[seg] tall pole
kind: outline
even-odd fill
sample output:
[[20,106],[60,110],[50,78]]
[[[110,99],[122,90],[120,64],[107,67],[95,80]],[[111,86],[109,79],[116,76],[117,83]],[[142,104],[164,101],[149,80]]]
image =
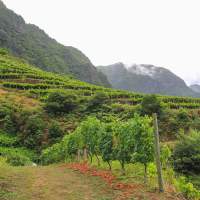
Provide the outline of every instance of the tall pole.
[[160,150],[159,135],[158,128],[157,115],[155,112],[153,115],[154,126],[154,130],[155,146],[155,154],[156,160],[157,174],[158,180],[159,190],[160,192],[164,192],[164,186],[162,174],[162,170],[160,158]]

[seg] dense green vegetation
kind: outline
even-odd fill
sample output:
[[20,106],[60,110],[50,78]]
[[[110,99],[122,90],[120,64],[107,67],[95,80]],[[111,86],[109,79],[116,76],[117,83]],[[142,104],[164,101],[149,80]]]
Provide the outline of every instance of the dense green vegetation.
[[[82,164],[87,162],[89,166],[95,166],[95,170],[109,170],[124,184],[137,183],[155,191],[157,174],[156,173],[154,146],[152,113],[157,113],[161,143],[161,162],[165,184],[174,194],[179,192],[189,199],[200,200],[200,174],[200,98],[153,95],[149,95],[108,88],[109,84],[105,76],[94,67],[87,57],[75,48],[63,46],[52,39],[36,26],[26,24],[22,18],[6,8],[0,0],[0,46],[8,49],[0,49],[0,171],[7,170],[5,179],[4,174],[0,173],[0,198],[9,199],[10,192],[7,188],[8,181],[6,179],[8,175],[17,169],[16,174],[20,172],[20,176],[25,178],[20,171],[24,169],[29,174],[34,168],[30,166],[43,165],[48,165],[56,163],[70,163]],[[185,94],[194,96],[181,80],[176,80],[180,85],[173,90],[172,95],[176,92],[181,92],[180,96]],[[155,84],[146,77],[141,77],[144,84],[138,84],[145,92],[152,88],[150,83]],[[45,173],[41,175],[40,168],[35,168],[35,173],[40,177],[44,177],[50,168],[44,166]],[[160,79],[169,78],[173,75],[166,72]],[[56,172],[61,172],[54,167],[50,173],[54,172],[55,177],[51,177],[55,182]],[[9,51],[25,60],[10,55]],[[166,79],[167,86],[172,87]],[[61,176],[67,177],[63,171]],[[31,66],[28,62],[37,66]],[[127,75],[126,80],[131,77]],[[21,168],[18,166],[29,166]],[[134,81],[138,80],[130,78]],[[104,85],[105,87],[96,85]]]
[[200,133],[196,131],[193,131],[189,134],[191,135],[183,135],[185,134],[180,135],[179,141],[175,147],[174,152],[174,166],[176,170],[184,173],[191,174],[199,174],[200,172],[200,142]]
[[[135,115],[132,119],[126,122],[121,122],[104,123],[95,118],[89,118],[81,123],[79,127],[71,134],[64,137],[62,141],[42,151],[41,160],[42,164],[47,164],[59,162],[77,162],[87,160],[87,154],[90,158],[91,165],[96,157],[97,166],[100,168],[105,168],[105,161],[108,165],[110,170],[112,169],[115,174],[119,168],[116,162],[120,163],[123,180],[129,177],[127,173],[136,174],[139,169],[140,173],[140,180],[143,173],[144,177],[144,182],[147,183],[148,178],[151,184],[156,184],[155,183],[156,173],[155,166],[153,163],[154,159],[153,136],[153,130],[151,124],[151,118],[147,117],[142,117]],[[168,146],[163,145],[161,149],[161,158],[166,184],[172,184],[177,190],[181,192],[189,199],[200,199],[200,191],[195,188],[193,184],[187,181],[185,177],[181,176],[176,176],[170,163],[170,161],[172,154]],[[199,167],[199,163],[194,163],[193,166],[194,166]],[[194,151],[193,153],[193,157],[198,156]],[[174,156],[178,157],[176,151],[174,151]],[[144,172],[141,173],[141,168],[144,168]],[[176,149],[179,148],[179,143],[177,145]],[[191,161],[187,163],[188,165]]]
[[60,73],[70,74],[79,79],[87,82],[92,83],[97,85],[110,86],[110,85],[105,75],[98,71],[84,54],[74,47],[62,45],[55,40],[49,37],[44,31],[40,29],[36,26],[31,24],[26,24],[23,18],[12,11],[6,8],[0,0],[0,46],[8,49],[14,54],[20,57],[25,59],[31,63],[44,70],[49,71]]
[[120,123],[121,122],[104,123],[97,119],[98,118],[90,117],[81,123],[79,127],[72,134],[65,136],[61,142],[54,145],[46,149],[42,152],[41,161],[44,164],[48,164],[60,161],[64,161],[66,159],[72,159],[76,158],[78,152],[85,152],[90,158],[91,164],[95,156],[99,162],[100,159],[99,156],[108,163],[109,168],[111,169],[111,162],[115,160],[119,161],[123,174],[125,174],[125,164],[134,163],[142,163],[145,167],[145,173],[147,173],[148,164],[154,160],[153,135],[153,130],[151,126],[151,119],[148,117],[140,117],[136,114],[134,117],[126,122]]
[[[145,95],[119,90],[101,87],[82,82],[66,75],[60,75],[49,72],[45,72],[26,63],[26,61],[16,58],[8,54],[5,50],[0,50],[0,155],[6,158],[9,165],[32,165],[33,163],[42,164],[48,164],[62,162],[69,162],[87,159],[93,163],[97,162],[97,166],[112,170],[120,170],[120,177],[126,178],[129,173],[135,173],[135,168],[139,166],[140,174],[138,178],[147,181],[147,176],[150,183],[153,179],[155,184],[155,167],[152,163],[154,160],[152,122],[151,116],[155,111],[158,115],[160,136],[163,142],[170,141],[168,146],[163,145],[161,152],[161,159],[164,170],[165,179],[171,184],[188,197],[198,199],[199,192],[191,183],[186,182],[191,179],[197,185],[192,177],[197,173],[198,169],[196,162],[198,160],[198,130],[200,130],[200,114],[199,110],[200,102],[198,98]],[[173,164],[177,172],[186,174],[186,178],[175,178],[174,172],[172,168]],[[196,129],[197,133],[191,133],[191,129]],[[188,136],[181,136],[180,131],[184,134],[188,134]],[[185,152],[183,158],[180,152]],[[176,139],[181,142],[176,144]],[[194,170],[189,170],[192,165]],[[171,176],[174,178],[169,180]]]
[[[102,96],[102,92],[105,97],[100,97],[98,98],[106,98],[108,103],[113,104],[121,104],[119,105],[127,104],[131,106],[135,106],[141,102],[144,95],[136,93],[119,90],[115,90],[92,85],[79,81],[68,76],[62,76],[60,75],[42,71],[29,65],[24,61],[14,58],[8,55],[4,50],[0,50],[0,73],[1,85],[5,88],[17,89],[28,92],[30,97],[34,97],[43,100],[47,98],[50,93],[59,92],[66,93],[64,94],[68,95],[73,92],[73,95],[76,95],[83,100],[87,100],[91,97],[98,93],[98,96]],[[182,97],[158,96],[161,101],[168,107],[172,109],[186,108],[187,109],[199,109],[200,105],[200,99],[196,98]],[[101,100],[98,101],[101,102]]]

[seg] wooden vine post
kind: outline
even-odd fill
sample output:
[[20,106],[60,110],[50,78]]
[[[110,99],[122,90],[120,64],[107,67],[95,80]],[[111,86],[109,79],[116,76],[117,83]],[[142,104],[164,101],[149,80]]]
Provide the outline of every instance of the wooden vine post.
[[154,132],[155,148],[155,156],[156,160],[157,174],[158,180],[159,190],[160,192],[164,192],[164,184],[162,174],[162,170],[160,158],[160,150],[159,135],[158,128],[157,115],[155,112],[153,115],[154,128]]
[[87,161],[88,157],[87,148],[84,148],[83,153],[83,157],[84,161]]

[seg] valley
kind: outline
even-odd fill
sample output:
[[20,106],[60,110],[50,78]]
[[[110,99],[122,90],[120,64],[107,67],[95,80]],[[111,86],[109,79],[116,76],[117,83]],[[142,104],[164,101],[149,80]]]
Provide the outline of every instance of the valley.
[[200,91],[198,84],[188,86],[185,81],[166,68],[143,64],[127,66],[121,62],[112,65],[95,67],[88,57],[75,47],[62,45],[37,26],[26,22],[22,17],[11,10],[0,0],[0,200],[133,200],[200,200]]

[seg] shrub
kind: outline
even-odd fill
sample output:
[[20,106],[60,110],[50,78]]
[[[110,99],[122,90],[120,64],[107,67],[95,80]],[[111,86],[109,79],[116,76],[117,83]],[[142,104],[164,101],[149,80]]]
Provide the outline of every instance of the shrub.
[[199,174],[200,172],[200,133],[196,131],[193,131],[188,135],[181,134],[179,142],[176,144],[173,155],[174,161],[174,166],[175,170],[180,172],[188,174],[191,173],[195,173]]
[[67,151],[68,155],[72,158],[76,155],[79,148],[78,141],[79,139],[77,134],[70,134],[68,138],[69,138],[68,140],[67,147]]
[[45,130],[45,125],[46,125],[44,121],[41,117],[42,116],[36,115],[32,115],[34,116],[31,116],[27,119],[26,126],[23,131],[23,134],[20,135],[20,140],[23,145],[28,148],[37,150],[38,152],[41,149],[44,136]]
[[7,49],[0,48],[0,55],[7,55],[9,52]]
[[0,146],[7,146],[5,147],[14,146],[17,142],[17,138],[16,137],[12,137],[6,134],[1,132],[1,129],[0,131]]
[[18,166],[21,165],[28,165],[32,163],[31,161],[36,161],[37,155],[32,151],[28,150],[24,148],[18,148],[8,147],[4,147],[0,146],[0,156],[7,158],[7,162],[8,162],[12,165]]
[[169,161],[172,155],[172,153],[170,149],[167,145],[166,146],[165,144],[161,146],[161,150],[160,154],[162,166],[163,168],[167,168],[168,167]]
[[177,114],[176,117],[176,122],[179,129],[181,129],[179,128],[186,130],[184,131],[188,131],[190,127],[191,123],[191,120],[187,110],[183,109],[180,109]]
[[174,180],[174,183],[175,187],[189,199],[198,200],[200,199],[200,192],[199,190],[195,188],[193,184],[189,182],[187,182],[185,177],[182,176]]
[[92,99],[90,101],[88,107],[89,111],[91,109],[94,109],[100,107],[107,102],[109,98],[108,95],[102,92],[97,92],[99,93],[96,93]]
[[7,156],[7,161],[10,165],[15,166],[25,166],[30,165],[32,164],[31,160],[27,157],[23,155],[17,154],[17,153],[15,154],[11,154]]
[[161,102],[156,96],[157,95],[145,95],[143,99],[141,105],[141,114],[143,115],[147,115],[151,116],[153,113],[157,113],[159,117],[162,114],[163,110],[163,106]]
[[3,119],[4,118],[11,113],[11,109],[6,106],[7,105],[0,105],[0,119]]
[[99,150],[102,156],[103,161],[107,162],[109,166],[110,171],[111,169],[111,165],[110,161],[111,162],[113,158],[113,136],[112,123],[111,123],[107,125],[105,125],[105,131],[100,135],[99,142]]
[[73,110],[78,106],[77,96],[72,94],[67,94],[59,92],[53,92],[55,93],[51,93],[47,99],[46,105],[45,106],[45,110],[46,108],[47,112],[54,114],[64,113],[68,113]]
[[40,159],[42,164],[45,165],[58,162],[65,161],[68,157],[68,144],[70,136],[71,135],[65,135],[61,142],[55,144],[50,147],[47,148],[43,150]]
[[64,133],[60,126],[58,122],[54,121],[53,121],[50,126],[49,128],[49,132],[48,137],[50,141],[50,143],[54,143],[57,142],[63,137]]
[[15,123],[13,121],[10,115],[7,115],[4,119],[4,130],[9,133],[12,134],[16,133]]
[[57,143],[52,146],[42,151],[42,153],[40,157],[41,162],[43,165],[47,165],[53,163],[54,163],[64,160],[63,157],[61,143]]

